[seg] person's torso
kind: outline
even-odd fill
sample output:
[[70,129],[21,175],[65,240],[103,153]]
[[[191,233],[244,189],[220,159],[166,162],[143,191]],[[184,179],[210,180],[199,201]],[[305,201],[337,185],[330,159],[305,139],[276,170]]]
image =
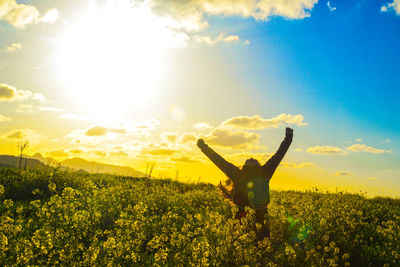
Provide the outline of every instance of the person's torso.
[[240,172],[234,184],[234,201],[239,207],[239,209],[243,209],[247,205],[254,208],[256,207],[267,206],[270,200],[269,193],[269,174],[259,167],[257,168],[240,170]]

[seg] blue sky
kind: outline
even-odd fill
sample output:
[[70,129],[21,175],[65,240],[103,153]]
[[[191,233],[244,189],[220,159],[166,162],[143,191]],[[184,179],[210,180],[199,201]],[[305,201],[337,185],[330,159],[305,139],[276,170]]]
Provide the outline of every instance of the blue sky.
[[[399,119],[395,114],[397,110],[397,102],[400,98],[400,75],[398,46],[400,48],[400,18],[394,14],[380,13],[378,3],[351,1],[335,2],[331,3],[338,8],[333,12],[329,11],[325,2],[321,2],[314,7],[311,17],[300,20],[288,20],[278,17],[266,22],[258,22],[251,19],[246,23],[247,27],[237,33],[252,41],[251,45],[234,66],[247,62],[247,66],[239,66],[240,71],[244,75],[252,73],[250,84],[259,89],[263,94],[267,89],[266,81],[276,84],[278,90],[274,90],[278,98],[281,93],[284,99],[288,93],[293,96],[301,107],[313,114],[317,109],[322,116],[350,116],[363,127],[370,127],[395,134],[400,132]],[[234,25],[242,22],[238,19],[225,22]],[[225,24],[224,18],[218,18],[214,22]],[[227,57],[233,58],[228,53]]]

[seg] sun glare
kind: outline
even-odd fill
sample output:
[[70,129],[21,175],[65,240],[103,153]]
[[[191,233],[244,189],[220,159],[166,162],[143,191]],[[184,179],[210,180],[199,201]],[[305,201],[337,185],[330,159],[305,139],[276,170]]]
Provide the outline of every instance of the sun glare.
[[100,116],[118,116],[125,112],[131,111],[149,102],[161,80],[165,61],[165,53],[174,40],[173,32],[166,27],[161,18],[156,17],[146,6],[142,5],[135,6],[118,4],[120,5],[107,5],[100,9],[94,6],[79,19],[70,25],[61,43],[59,58],[60,76],[68,85],[69,91],[79,105],[84,105],[87,109]]

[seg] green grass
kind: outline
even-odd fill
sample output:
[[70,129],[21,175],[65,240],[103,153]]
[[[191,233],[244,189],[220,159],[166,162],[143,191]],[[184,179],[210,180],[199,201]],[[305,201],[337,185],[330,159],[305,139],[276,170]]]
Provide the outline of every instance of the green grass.
[[171,180],[136,178],[97,174],[85,174],[57,169],[29,170],[20,172],[5,168],[0,170],[0,266],[19,265],[127,265],[138,266],[149,265],[172,266],[233,266],[238,265],[261,266],[371,266],[400,266],[400,200],[389,198],[368,199],[361,195],[338,192],[330,193],[315,191],[303,193],[294,191],[282,192],[272,191],[269,212],[271,227],[271,238],[255,243],[254,214],[250,209],[248,217],[239,222],[234,220],[235,208],[220,195],[218,189],[209,183],[186,184]]

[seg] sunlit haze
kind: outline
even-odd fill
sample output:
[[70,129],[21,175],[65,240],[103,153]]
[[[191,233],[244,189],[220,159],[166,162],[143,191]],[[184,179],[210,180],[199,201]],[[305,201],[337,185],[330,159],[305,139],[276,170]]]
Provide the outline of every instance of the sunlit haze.
[[167,49],[172,47],[173,39],[171,31],[167,29],[162,20],[153,15],[147,7],[142,5],[132,8],[126,3],[124,4],[107,4],[102,8],[93,5],[77,19],[68,25],[64,37],[60,40],[59,63],[59,70],[61,78],[68,86],[68,91],[75,97],[78,104],[87,107],[88,111],[107,119],[116,118],[129,109],[138,107],[143,108],[147,105],[154,91],[161,81],[165,64],[165,54]]
[[240,167],[252,156],[264,164],[275,152],[284,138],[286,126],[294,129],[293,142],[271,181],[271,188],[305,190],[315,187],[331,190],[339,189],[354,192],[365,191],[369,195],[399,196],[400,192],[400,122],[397,114],[400,97],[400,11],[399,1],[328,1],[308,0],[286,1],[225,1],[220,0],[178,1],[147,0],[51,1],[36,0],[24,1],[0,0],[0,154],[18,155],[17,142],[30,141],[24,154],[43,160],[53,159],[60,162],[74,157],[101,163],[127,166],[142,172],[154,163],[153,176],[193,182],[202,181],[216,184],[226,179],[225,175],[205,157],[196,144],[199,137],[230,162]]

